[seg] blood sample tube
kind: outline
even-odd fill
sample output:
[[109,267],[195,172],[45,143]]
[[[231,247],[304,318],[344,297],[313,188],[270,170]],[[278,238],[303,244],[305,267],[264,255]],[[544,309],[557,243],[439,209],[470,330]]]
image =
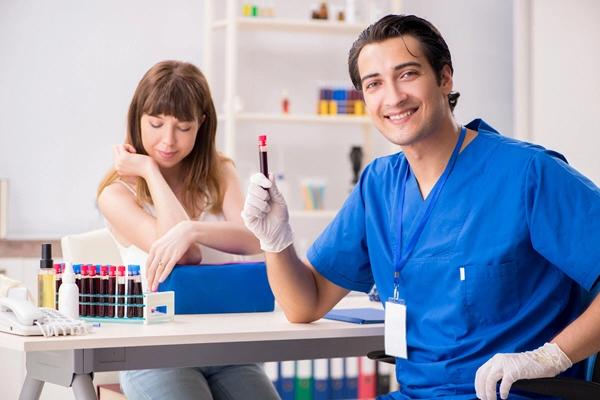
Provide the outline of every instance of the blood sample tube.
[[81,275],[81,264],[75,264],[73,265],[73,269],[75,276],[75,282],[78,288],[79,296],[79,315],[83,317],[82,310],[83,312],[82,297]]
[[137,303],[136,312],[136,316],[142,318],[143,318],[143,294],[141,277],[140,272],[140,266],[136,264],[135,268],[134,289],[134,294],[136,297],[136,305]]
[[110,318],[114,318],[115,316],[116,291],[117,290],[116,281],[116,266],[112,265],[109,268],[108,284],[107,297],[107,301],[108,305],[106,307],[106,313],[105,311],[106,316]]
[[96,269],[95,265],[88,265],[88,289],[89,297],[88,295],[89,302],[88,315],[92,317],[97,317],[97,305],[98,301],[97,296],[99,292],[99,282],[98,277],[96,273]]
[[266,135],[259,135],[258,138],[259,159],[260,165],[260,172],[264,174],[268,179],[268,175],[269,171],[268,169],[267,146],[267,139]]
[[134,265],[128,265],[127,269],[128,273],[127,280],[127,317],[132,318],[136,316],[136,307],[135,288],[135,270]]
[[117,273],[118,271],[117,278],[117,318],[125,318],[125,266],[118,266]]
[[81,289],[80,293],[82,293],[80,307],[81,305],[80,316],[89,316],[90,314],[89,308],[90,300],[89,294],[90,292],[90,282],[88,274],[88,269],[89,271],[88,265],[81,265]]
[[107,306],[108,284],[108,265],[104,265],[100,267],[99,287],[98,298],[98,303],[97,313],[98,317],[105,317],[106,313]]
[[57,263],[53,265],[54,270],[55,282],[55,309],[59,310],[58,309],[58,294],[62,281],[61,266],[62,265]]

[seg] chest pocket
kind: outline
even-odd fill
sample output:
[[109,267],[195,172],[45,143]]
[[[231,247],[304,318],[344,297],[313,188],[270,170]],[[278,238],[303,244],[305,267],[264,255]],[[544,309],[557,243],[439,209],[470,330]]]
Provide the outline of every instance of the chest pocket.
[[513,262],[496,265],[472,265],[461,268],[461,273],[463,297],[468,314],[481,324],[493,324],[509,320],[517,314],[521,304],[518,281],[518,262]]

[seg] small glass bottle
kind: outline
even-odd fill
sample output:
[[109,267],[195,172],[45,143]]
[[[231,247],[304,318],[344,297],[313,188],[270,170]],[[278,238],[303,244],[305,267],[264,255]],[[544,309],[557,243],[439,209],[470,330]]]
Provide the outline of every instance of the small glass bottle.
[[51,244],[45,243],[42,246],[42,256],[40,262],[40,268],[38,274],[38,307],[55,308],[55,304],[56,294],[55,296],[56,285],[53,266]]

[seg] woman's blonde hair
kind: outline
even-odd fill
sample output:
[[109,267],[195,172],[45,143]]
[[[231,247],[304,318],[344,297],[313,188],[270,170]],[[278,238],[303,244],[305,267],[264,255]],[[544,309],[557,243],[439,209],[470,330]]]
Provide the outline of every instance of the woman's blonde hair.
[[[198,217],[202,211],[197,207],[199,198],[205,197],[204,209],[212,213],[222,212],[224,190],[221,183],[222,175],[220,164],[223,160],[228,160],[217,152],[215,143],[217,124],[217,118],[209,87],[205,77],[197,67],[189,63],[176,61],[163,61],[153,66],[142,78],[136,90],[130,105],[127,118],[127,132],[125,143],[132,145],[138,154],[147,155],[142,143],[140,121],[144,114],[155,116],[163,115],[175,117],[180,121],[201,121],[203,115],[205,120],[200,124],[193,149],[182,161],[183,165],[184,180],[182,192],[182,204],[192,218]],[[144,202],[153,204],[148,186],[143,178],[138,177],[137,188],[137,200],[141,207]],[[113,166],[99,184],[98,197],[105,188],[120,177]]]

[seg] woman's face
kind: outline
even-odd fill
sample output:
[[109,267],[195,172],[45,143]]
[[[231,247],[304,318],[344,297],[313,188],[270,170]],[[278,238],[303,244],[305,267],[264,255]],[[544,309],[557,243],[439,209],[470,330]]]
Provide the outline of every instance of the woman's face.
[[162,168],[170,168],[180,163],[193,149],[199,127],[204,119],[204,115],[200,121],[189,121],[183,122],[174,117],[162,115],[154,116],[144,114],[141,119],[141,129],[142,143],[145,150],[152,159]]

